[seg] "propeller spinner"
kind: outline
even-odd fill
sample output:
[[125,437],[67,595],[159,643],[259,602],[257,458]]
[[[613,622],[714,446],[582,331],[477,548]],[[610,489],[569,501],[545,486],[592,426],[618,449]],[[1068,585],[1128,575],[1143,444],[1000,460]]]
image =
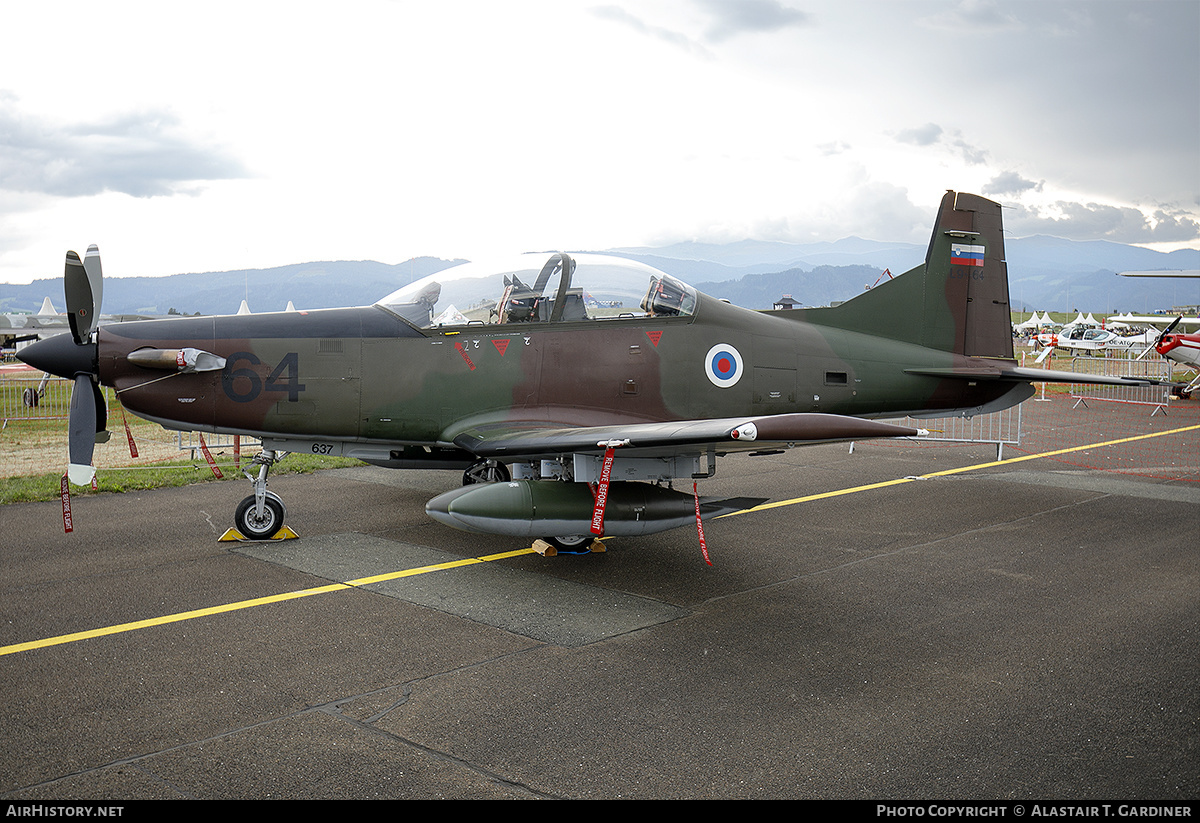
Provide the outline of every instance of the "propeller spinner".
[[1156,349],[1163,344],[1165,339],[1175,328],[1182,320],[1182,314],[1173,321],[1166,328],[1157,338],[1155,344]]
[[1152,351],[1158,351],[1163,344],[1166,338],[1182,320],[1182,314],[1173,321],[1158,335],[1153,344],[1145,349],[1135,360],[1140,360]]

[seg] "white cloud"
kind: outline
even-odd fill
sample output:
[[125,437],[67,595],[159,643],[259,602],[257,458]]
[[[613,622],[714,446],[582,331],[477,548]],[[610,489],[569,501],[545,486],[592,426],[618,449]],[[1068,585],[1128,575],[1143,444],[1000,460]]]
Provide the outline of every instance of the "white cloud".
[[1019,17],[993,0],[961,0],[952,6],[947,5],[937,13],[920,18],[919,24],[932,29],[967,35],[982,35],[1023,30],[1024,26]]
[[919,241],[945,188],[974,191],[1014,201],[1029,229],[1079,236],[1193,240],[1200,213],[1200,158],[1195,148],[1200,92],[1194,57],[1200,44],[1200,3],[930,3],[916,2],[615,0],[589,7],[549,0],[410,2],[367,0],[343,6],[299,0],[286,8],[213,0],[203,15],[169,4],[118,0],[110,4],[20,4],[5,19],[14,36],[0,52],[0,72],[11,93],[1,93],[0,282],[55,272],[67,245],[105,244],[113,273],[152,274],[351,258],[398,262],[413,256],[473,257],[492,251],[641,245],[659,238],[736,239],[746,236],[833,240],[854,234]]
[[1018,195],[1030,191],[1041,191],[1044,183],[1027,180],[1015,171],[1006,171],[999,174],[981,188],[981,193],[990,197],[1008,195]]
[[1137,208],[1094,203],[1058,201],[1041,207],[1019,205],[1006,215],[1006,227],[1010,233],[1017,235],[1045,234],[1079,240],[1103,239],[1126,244],[1156,244],[1190,242],[1200,239],[1200,223],[1194,215],[1161,209],[1148,214]]
[[18,192],[38,192],[62,197],[85,196],[111,191],[142,197],[168,195],[185,190],[186,184],[198,181],[244,177],[247,172],[235,158],[187,133],[176,116],[168,111],[146,110],[124,114],[115,113],[95,122],[57,123],[41,117],[23,115],[14,96],[8,95],[0,100],[0,152],[5,158],[0,167],[0,189]]
[[696,4],[713,16],[713,21],[707,31],[707,38],[713,42],[720,42],[743,34],[779,32],[793,27],[810,25],[811,16],[805,12],[775,0],[696,0]]

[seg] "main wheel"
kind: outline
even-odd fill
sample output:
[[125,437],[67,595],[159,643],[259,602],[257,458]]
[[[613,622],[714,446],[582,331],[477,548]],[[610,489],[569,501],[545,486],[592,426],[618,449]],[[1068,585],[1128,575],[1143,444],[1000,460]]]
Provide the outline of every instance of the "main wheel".
[[262,540],[269,539],[282,527],[284,518],[284,510],[282,504],[278,501],[268,496],[264,501],[264,507],[261,517],[255,514],[255,499],[253,495],[244,499],[238,506],[235,512],[235,525],[239,532],[248,538],[256,540]]
[[589,546],[594,539],[592,535],[567,535],[542,538],[548,543],[555,547],[560,552],[566,554],[586,554],[590,552]]
[[499,482],[507,482],[512,478],[505,464],[495,460],[486,459],[477,461],[467,468],[463,476],[463,486],[480,483]]

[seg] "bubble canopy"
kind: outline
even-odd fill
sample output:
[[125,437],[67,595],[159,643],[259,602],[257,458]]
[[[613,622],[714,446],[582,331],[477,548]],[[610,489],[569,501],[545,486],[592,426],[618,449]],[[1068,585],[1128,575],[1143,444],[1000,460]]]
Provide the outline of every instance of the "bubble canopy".
[[695,310],[698,296],[694,288],[652,267],[626,258],[592,254],[538,253],[515,256],[504,260],[468,263],[432,274],[396,291],[375,304],[421,328],[483,324],[535,323],[601,320],[641,317],[691,316]]

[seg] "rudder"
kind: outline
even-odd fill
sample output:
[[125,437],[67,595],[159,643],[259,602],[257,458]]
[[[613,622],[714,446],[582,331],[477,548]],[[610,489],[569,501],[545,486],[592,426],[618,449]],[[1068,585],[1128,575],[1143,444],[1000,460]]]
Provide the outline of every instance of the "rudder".
[[1004,248],[1001,205],[977,195],[948,191],[943,199],[926,257],[924,319],[928,333],[923,345],[967,356],[1012,359],[1013,353],[1007,270]]

